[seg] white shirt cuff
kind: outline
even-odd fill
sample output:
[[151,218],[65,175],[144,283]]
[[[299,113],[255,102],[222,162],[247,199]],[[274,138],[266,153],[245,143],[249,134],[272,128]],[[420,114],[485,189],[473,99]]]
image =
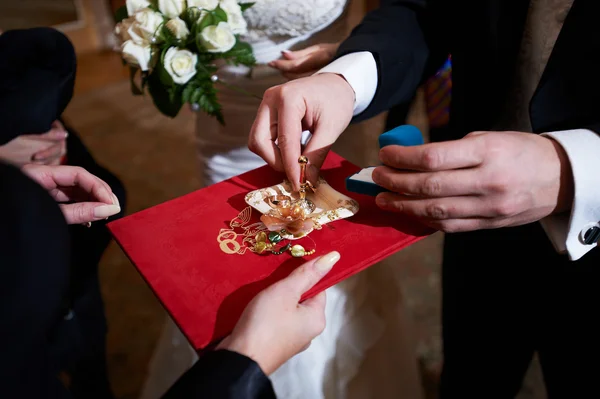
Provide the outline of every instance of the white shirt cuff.
[[365,51],[361,52],[351,53],[337,59],[317,72],[317,74],[324,73],[334,73],[342,76],[347,81],[354,91],[355,95],[354,116],[362,113],[370,104],[374,98],[378,83],[378,76],[377,65],[373,56],[370,52]]
[[561,145],[569,158],[573,175],[574,185],[574,199],[571,214],[565,213],[548,216],[540,221],[543,227],[558,252],[568,253],[570,260],[578,260],[598,244],[586,245],[583,241],[583,237],[588,229],[599,224],[600,220],[600,179],[597,174],[600,169],[600,136],[594,132],[586,129],[551,132],[543,135],[553,139]]

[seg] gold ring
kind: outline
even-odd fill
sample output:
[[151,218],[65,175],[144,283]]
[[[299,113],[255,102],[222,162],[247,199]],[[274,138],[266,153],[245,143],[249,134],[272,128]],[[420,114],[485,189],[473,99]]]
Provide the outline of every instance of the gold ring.
[[273,208],[286,208],[290,207],[291,203],[291,197],[290,197],[286,195],[275,195],[267,197],[267,203]]

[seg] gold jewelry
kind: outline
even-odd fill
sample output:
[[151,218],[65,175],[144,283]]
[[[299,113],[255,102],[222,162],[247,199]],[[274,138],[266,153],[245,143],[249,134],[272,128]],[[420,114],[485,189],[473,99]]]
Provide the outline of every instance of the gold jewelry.
[[[244,255],[249,248],[253,252],[256,244],[256,236],[261,232],[267,230],[263,223],[260,222],[248,224],[251,221],[252,207],[247,207],[235,218],[230,223],[230,229],[221,229],[217,237],[217,241],[221,250],[227,254],[237,254]],[[244,232],[240,234],[235,232],[235,228],[241,228]],[[241,244],[238,239],[242,235]]]
[[313,249],[308,251],[301,245],[297,244],[290,247],[289,250],[290,251],[292,256],[295,257],[300,257],[309,256],[315,253],[316,251],[316,244],[314,240],[310,237],[308,237],[313,243],[314,244],[314,248]]
[[290,248],[290,251],[293,257],[300,257],[309,256],[315,253],[316,252],[314,249],[309,251],[306,251],[304,247],[298,244],[296,244]]
[[289,208],[291,204],[292,200],[290,196],[284,195],[275,195],[267,197],[267,203],[273,208]]

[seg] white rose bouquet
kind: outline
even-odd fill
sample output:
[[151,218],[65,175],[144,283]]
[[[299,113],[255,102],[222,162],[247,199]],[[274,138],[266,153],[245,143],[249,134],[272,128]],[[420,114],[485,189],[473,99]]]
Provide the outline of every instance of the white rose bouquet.
[[[189,103],[215,117],[222,123],[224,122],[215,86],[217,82],[215,61],[222,60],[228,64],[252,66],[256,63],[250,45],[240,40],[239,35],[246,32],[247,26],[242,13],[254,3],[241,3],[236,0],[127,0],[125,5],[117,11],[115,32],[122,42],[121,53],[124,63],[130,66],[132,92],[136,95],[142,95],[146,87],[158,109],[164,114],[170,117],[175,117],[185,103]],[[141,70],[141,83],[139,86],[137,75]]]

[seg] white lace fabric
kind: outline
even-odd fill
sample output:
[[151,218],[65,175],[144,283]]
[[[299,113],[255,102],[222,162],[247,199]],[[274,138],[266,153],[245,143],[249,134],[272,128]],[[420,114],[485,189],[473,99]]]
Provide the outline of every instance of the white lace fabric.
[[313,33],[327,26],[340,17],[344,10],[347,2],[346,0],[257,0],[253,6],[246,11],[244,15],[248,23],[248,34],[243,38],[252,44],[266,39],[280,41]]

